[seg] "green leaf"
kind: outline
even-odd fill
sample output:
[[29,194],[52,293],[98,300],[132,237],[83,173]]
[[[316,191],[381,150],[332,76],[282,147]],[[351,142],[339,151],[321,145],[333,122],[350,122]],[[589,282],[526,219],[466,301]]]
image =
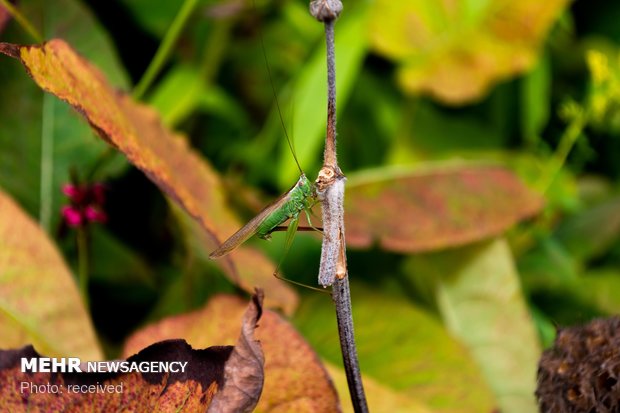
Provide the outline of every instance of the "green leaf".
[[145,261],[127,246],[120,241],[107,231],[99,226],[91,226],[89,235],[91,258],[91,277],[95,280],[111,283],[124,284],[139,282],[150,286],[154,286],[154,273]]
[[524,141],[534,144],[538,142],[541,133],[548,121],[551,104],[551,85],[552,81],[551,62],[548,55],[543,55],[531,72],[524,77],[521,83],[521,103],[520,107],[521,115],[521,125]]
[[552,237],[546,237],[541,239],[539,243],[527,252],[519,259],[518,266],[523,281],[524,289],[530,293],[542,290],[551,290],[573,283],[577,280],[579,270],[579,266],[574,258],[564,247],[564,246]]
[[[130,12],[142,27],[159,38],[162,38],[178,12],[181,8],[184,0],[122,0],[121,2]],[[206,3],[206,0],[203,0],[202,3]]]
[[512,256],[506,241],[501,238],[454,250],[412,257],[408,266],[410,273],[433,278],[435,282],[437,303],[441,314],[450,332],[464,343],[471,351],[496,395],[502,412],[507,413],[526,413],[538,411],[535,398],[537,364],[541,349],[533,323],[521,291]]
[[195,110],[216,114],[226,119],[232,124],[238,124],[241,128],[248,123],[245,113],[242,109],[226,91],[215,86],[205,87],[204,80],[196,68],[189,65],[180,64],[172,68],[156,86],[154,91],[149,98],[149,104],[156,108],[162,116],[162,121],[167,125],[175,125],[183,121]]
[[590,304],[602,312],[612,315],[620,313],[620,271],[616,268],[603,268],[589,271],[574,284],[573,293],[582,300]]
[[600,256],[607,251],[610,247],[620,236],[620,196],[616,196],[563,221],[556,232],[555,236],[560,242],[564,244],[567,250],[576,260],[587,261]]
[[[460,413],[493,411],[494,400],[483,378],[467,352],[449,335],[437,320],[397,294],[385,295],[353,283],[352,287],[353,307],[357,348],[362,371],[383,385],[395,389],[401,394],[428,406],[434,412],[445,412]],[[337,332],[329,299],[317,293],[304,299],[294,319],[295,323],[319,354],[334,364],[342,364]]]
[[[406,145],[414,147],[416,154],[429,157],[458,153],[460,157],[463,152],[494,149],[502,146],[506,137],[499,129],[489,123],[488,119],[482,119],[467,113],[449,113],[441,109],[421,98],[409,115],[411,125],[410,138]],[[397,157],[399,148],[393,148],[393,158]]]
[[52,357],[80,357],[86,360],[99,360],[102,356],[90,318],[78,292],[72,275],[53,243],[10,197],[0,190],[0,348],[15,348],[32,343],[40,353]]
[[162,116],[162,121],[167,125],[174,125],[181,121],[196,108],[201,95],[204,93],[204,84],[197,69],[188,65],[177,65],[170,70],[161,81],[157,84],[154,92],[149,99],[149,104],[156,108]]

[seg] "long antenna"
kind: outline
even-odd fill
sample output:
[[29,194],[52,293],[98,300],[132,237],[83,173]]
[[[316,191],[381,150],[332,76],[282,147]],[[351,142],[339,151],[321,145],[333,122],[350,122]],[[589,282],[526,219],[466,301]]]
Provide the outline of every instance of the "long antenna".
[[[266,49],[263,38],[261,30],[259,30],[259,35],[263,56],[269,79],[277,109],[280,121],[283,128],[286,139],[289,147],[293,155],[296,164],[299,170],[300,174],[303,174],[303,171],[298,160],[294,146],[287,132],[281,109],[279,103],[275,87],[273,80],[270,66],[267,57],[266,53]],[[256,5],[254,0],[253,4],[256,11]]]

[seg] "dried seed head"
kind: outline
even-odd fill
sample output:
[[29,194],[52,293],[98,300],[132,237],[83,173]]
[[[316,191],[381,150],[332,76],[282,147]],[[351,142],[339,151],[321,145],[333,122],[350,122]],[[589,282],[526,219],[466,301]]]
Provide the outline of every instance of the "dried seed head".
[[613,412],[620,412],[620,316],[611,318],[595,320],[583,326],[561,329],[558,333],[553,347],[544,352],[539,363],[537,396],[541,413]]
[[328,22],[337,19],[343,8],[342,2],[339,0],[315,0],[310,2],[310,11],[311,15],[321,22]]

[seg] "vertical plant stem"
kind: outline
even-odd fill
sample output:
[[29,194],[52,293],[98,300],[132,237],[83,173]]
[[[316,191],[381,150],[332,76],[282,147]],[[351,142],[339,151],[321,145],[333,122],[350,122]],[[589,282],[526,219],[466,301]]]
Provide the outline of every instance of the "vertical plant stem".
[[41,140],[40,177],[39,224],[44,231],[50,233],[52,207],[53,201],[53,184],[54,162],[53,150],[54,146],[54,117],[55,97],[47,93],[43,93],[42,117]]
[[332,299],[335,305],[343,361],[353,408],[356,413],[367,413],[368,408],[362,381],[354,336],[354,330],[346,256],[346,247],[344,225],[344,189],[346,180],[337,163],[336,139],[336,86],[334,24],[342,9],[341,0],[315,0],[310,3],[310,12],[318,20],[324,23],[326,38],[327,54],[328,114],[323,166],[315,183],[317,194],[322,203],[324,231],[319,274],[319,283],[324,286],[332,285]]
[[39,32],[35,28],[25,16],[23,16],[17,8],[7,0],[0,0],[0,5],[4,7],[8,12],[17,22],[37,43],[43,43],[43,38]]
[[89,295],[88,291],[89,261],[88,242],[87,229],[81,225],[77,230],[78,269],[78,281],[79,289],[85,306],[88,310],[89,304]]
[[149,65],[145,73],[138,83],[133,92],[133,96],[136,100],[141,99],[163,67],[171,53],[174,46],[182,30],[199,0],[185,0],[179,12],[176,16],[170,27],[166,33],[153,59]]
[[347,276],[336,281],[332,288],[332,298],[335,304],[341,349],[352,404],[355,412],[369,412],[362,381],[355,342],[350,293],[350,289]]
[[588,113],[585,111],[574,118],[564,131],[560,139],[558,146],[542,176],[539,182],[539,188],[545,193],[548,191],[565,163],[568,156],[581,134],[588,120]]
[[335,53],[334,28],[335,20],[325,21],[325,26],[327,61],[328,91],[328,106],[327,127],[324,154],[324,164],[328,165],[337,166],[336,133],[336,90]]

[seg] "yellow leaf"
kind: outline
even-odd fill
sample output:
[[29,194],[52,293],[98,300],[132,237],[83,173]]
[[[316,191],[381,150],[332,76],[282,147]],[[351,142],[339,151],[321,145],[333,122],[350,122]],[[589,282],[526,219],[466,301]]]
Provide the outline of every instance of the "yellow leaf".
[[411,0],[407,1],[377,0],[374,5],[370,34],[373,46],[380,53],[399,62],[398,79],[405,92],[430,95],[448,104],[464,104],[482,98],[495,83],[528,70],[536,62],[538,50],[549,28],[567,4],[567,0],[525,0],[521,1],[499,0],[473,1],[469,0]]

